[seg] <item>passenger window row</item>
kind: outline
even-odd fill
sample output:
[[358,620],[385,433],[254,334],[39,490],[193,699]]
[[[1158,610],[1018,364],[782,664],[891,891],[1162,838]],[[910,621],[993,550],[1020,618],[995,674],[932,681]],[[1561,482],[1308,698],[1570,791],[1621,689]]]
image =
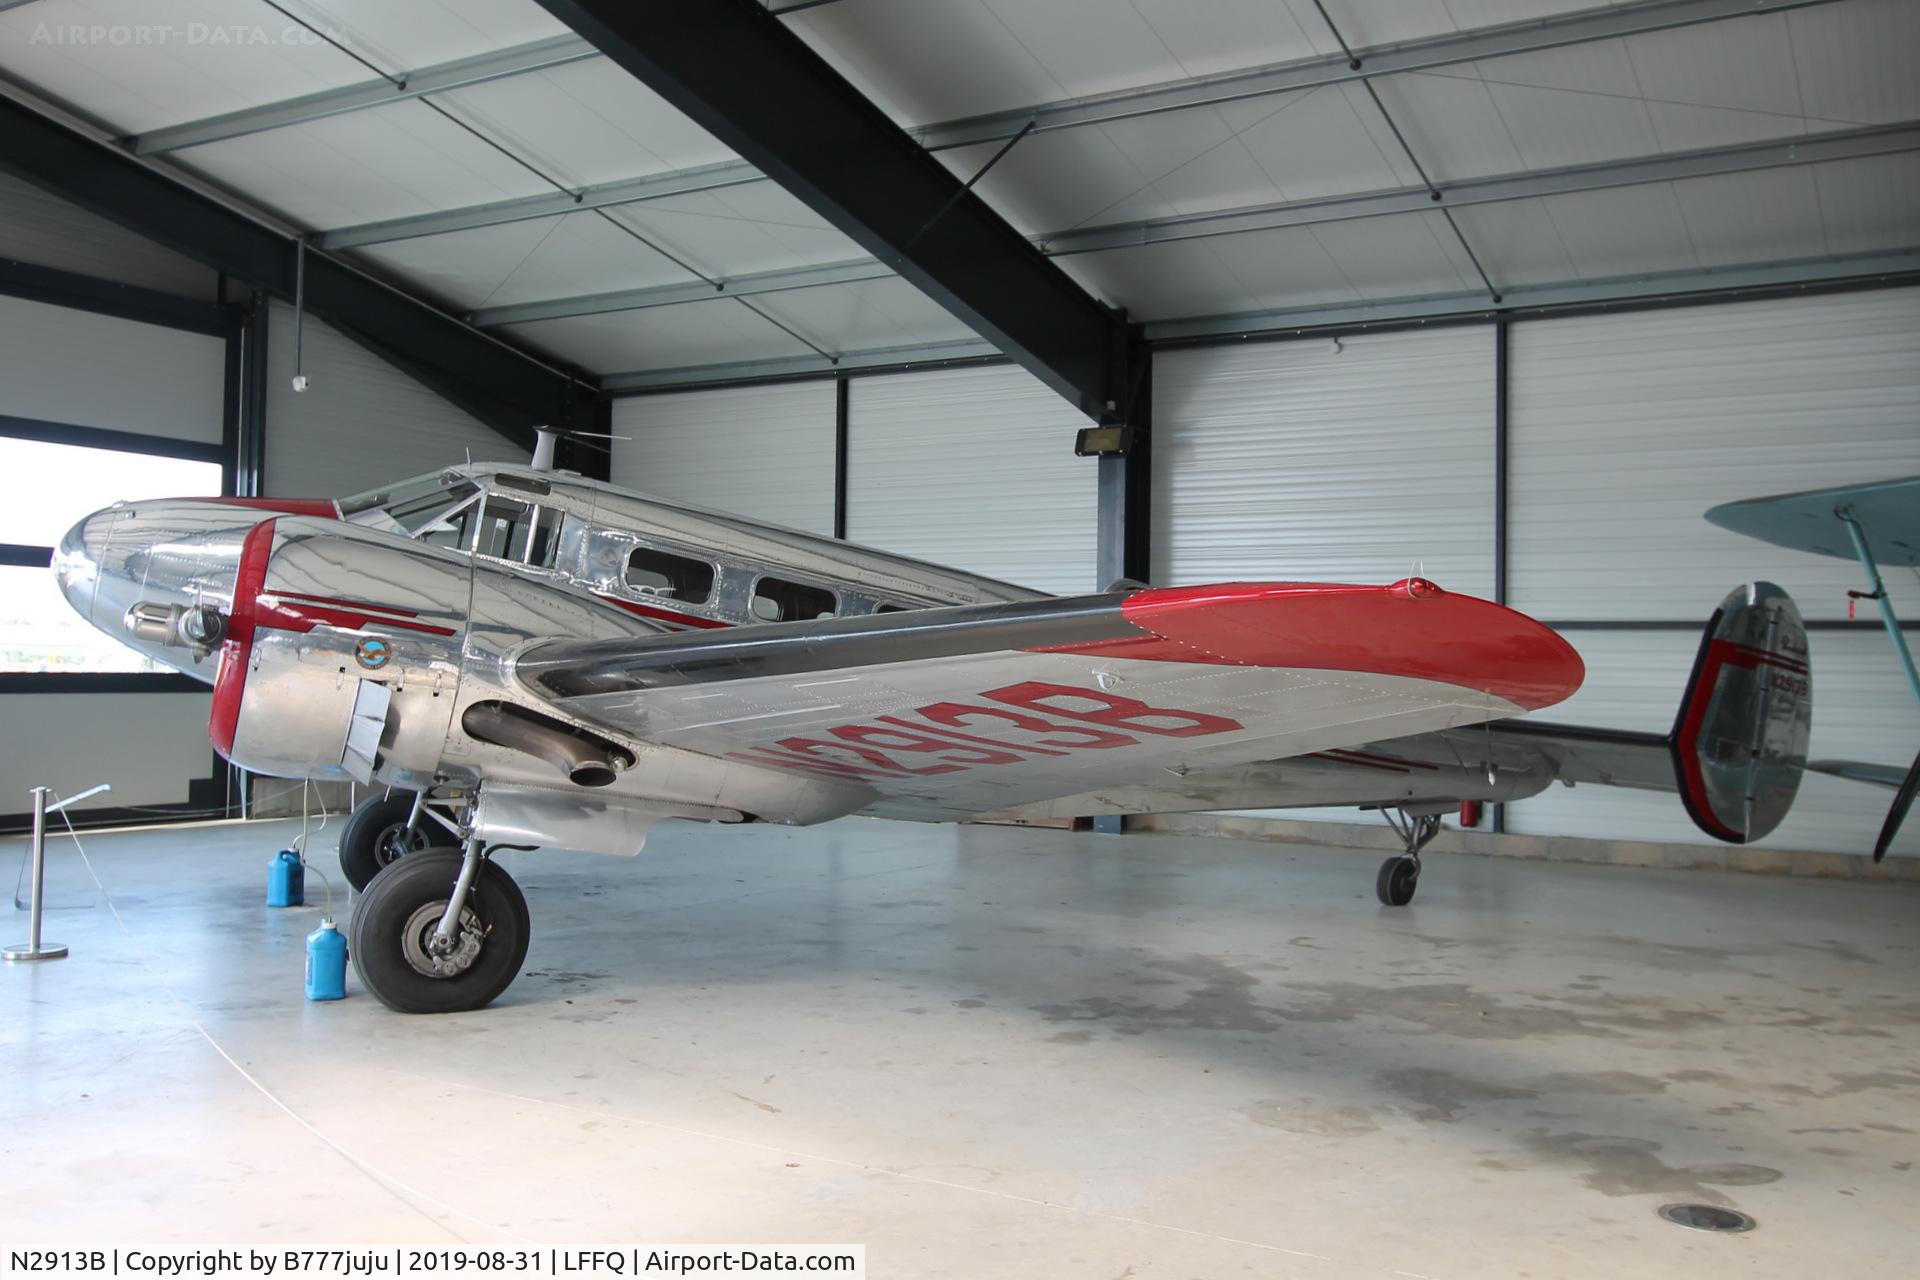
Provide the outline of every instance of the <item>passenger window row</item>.
[[[639,546],[628,554],[623,576],[626,585],[638,594],[660,596],[688,606],[711,603],[716,585],[716,566],[710,562],[655,547]],[[836,593],[824,587],[763,575],[755,581],[748,609],[757,620],[772,622],[795,621],[837,616],[842,607]],[[882,602],[874,612],[905,612],[906,606]]]

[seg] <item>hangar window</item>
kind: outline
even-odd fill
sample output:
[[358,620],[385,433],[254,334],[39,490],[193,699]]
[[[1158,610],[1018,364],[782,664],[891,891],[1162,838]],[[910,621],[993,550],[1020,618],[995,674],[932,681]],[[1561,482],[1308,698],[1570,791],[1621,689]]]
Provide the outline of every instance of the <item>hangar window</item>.
[[750,605],[754,617],[763,621],[791,621],[833,616],[838,605],[834,592],[823,588],[764,576],[756,582]]
[[625,584],[639,593],[671,597],[683,603],[704,603],[711,598],[716,571],[712,564],[656,548],[641,546],[634,549],[629,556],[624,574]]
[[0,672],[121,673],[162,672],[168,669],[89,625],[63,598],[54,575],[48,571],[55,545],[78,520],[117,501],[148,498],[218,496],[224,491],[220,446],[61,426],[64,441],[0,434],[0,471],[12,485],[8,502],[0,505]]

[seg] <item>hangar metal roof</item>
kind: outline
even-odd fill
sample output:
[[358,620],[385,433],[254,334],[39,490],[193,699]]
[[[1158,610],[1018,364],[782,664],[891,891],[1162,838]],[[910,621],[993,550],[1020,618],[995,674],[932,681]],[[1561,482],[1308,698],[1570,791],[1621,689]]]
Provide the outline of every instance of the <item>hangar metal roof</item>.
[[[1444,310],[1479,301],[1558,301],[1912,269],[1920,259],[1920,6],[1908,0],[789,0],[766,0],[809,45],[963,179],[1028,129],[977,187],[983,199],[1095,294],[1170,337]],[[965,326],[529,0],[19,0],[0,4],[0,72],[13,92],[80,116],[151,162],[204,181],[313,243],[514,342],[629,387],[758,371],[843,367],[988,350]]]

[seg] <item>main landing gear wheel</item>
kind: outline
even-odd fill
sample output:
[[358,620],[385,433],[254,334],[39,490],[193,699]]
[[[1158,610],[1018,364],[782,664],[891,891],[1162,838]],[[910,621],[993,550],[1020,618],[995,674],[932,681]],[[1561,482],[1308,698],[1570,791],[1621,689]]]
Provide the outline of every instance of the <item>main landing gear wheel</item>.
[[420,822],[410,827],[415,799],[414,793],[397,791],[389,795],[371,798],[356,808],[349,817],[342,832],[339,849],[340,863],[344,876],[355,890],[364,890],[379,871],[403,856],[430,848],[437,834],[443,842],[446,836],[430,818],[422,817]]
[[[435,848],[409,854],[378,872],[361,895],[349,928],[349,948],[354,967],[364,986],[385,1005],[402,1013],[440,1013],[481,1009],[507,989],[525,960],[530,938],[530,917],[523,893],[507,872],[487,859],[453,849]],[[450,936],[440,937],[439,926],[460,883],[468,856],[476,861],[457,923]]]
[[1376,893],[1382,904],[1395,907],[1408,905],[1414,897],[1422,867],[1420,853],[1442,829],[1439,815],[1413,816],[1397,812],[1389,812],[1384,815],[1406,844],[1405,852],[1387,858],[1379,869],[1376,879]]

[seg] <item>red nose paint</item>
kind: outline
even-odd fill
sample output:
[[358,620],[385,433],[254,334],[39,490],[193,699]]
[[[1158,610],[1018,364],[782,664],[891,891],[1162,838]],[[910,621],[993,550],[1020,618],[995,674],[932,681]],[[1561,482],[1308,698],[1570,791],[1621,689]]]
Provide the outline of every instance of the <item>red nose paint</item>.
[[234,590],[234,602],[227,626],[214,686],[208,736],[221,757],[231,759],[258,616],[258,598],[264,586],[265,576],[273,545],[276,521],[270,518],[253,527],[243,543]]

